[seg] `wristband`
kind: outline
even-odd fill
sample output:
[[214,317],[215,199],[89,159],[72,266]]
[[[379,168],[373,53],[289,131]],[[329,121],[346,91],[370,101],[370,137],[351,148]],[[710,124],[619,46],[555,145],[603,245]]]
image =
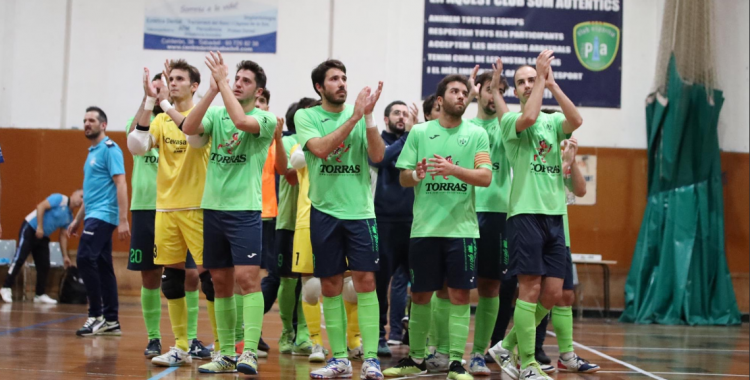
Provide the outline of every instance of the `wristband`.
[[165,113],[174,108],[169,102],[168,100],[164,99],[159,104],[160,107]]
[[421,180],[418,176],[416,170],[412,171],[412,179],[417,182],[420,182]]
[[151,111],[153,110],[156,100],[156,98],[154,97],[147,96],[147,97],[144,103],[144,110]]
[[377,128],[377,123],[376,125],[373,119],[372,114],[368,114],[370,115],[365,115],[365,119],[366,127],[369,128]]

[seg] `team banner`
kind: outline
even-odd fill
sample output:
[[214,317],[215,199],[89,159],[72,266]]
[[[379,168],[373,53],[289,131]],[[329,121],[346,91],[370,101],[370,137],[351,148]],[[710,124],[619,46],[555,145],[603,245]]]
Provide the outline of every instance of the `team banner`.
[[[622,18],[622,0],[425,0],[422,94],[423,99],[432,94],[443,77],[450,74],[469,75],[476,64],[480,65],[480,72],[491,68],[497,57],[503,59],[504,73],[512,88],[505,95],[507,103],[519,103],[512,91],[513,87],[512,79],[517,67],[526,64],[534,66],[537,57],[542,50],[549,49],[555,51],[552,69],[556,80],[566,94],[577,106],[619,108],[621,104]],[[555,106],[556,102],[549,91],[545,91],[544,104]]]
[[276,53],[276,47],[278,0],[148,0],[145,6],[144,49],[169,50],[239,52]]

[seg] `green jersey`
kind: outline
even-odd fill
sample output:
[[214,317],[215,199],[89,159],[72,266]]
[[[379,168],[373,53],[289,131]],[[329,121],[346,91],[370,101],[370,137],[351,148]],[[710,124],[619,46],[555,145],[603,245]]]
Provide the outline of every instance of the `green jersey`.
[[510,171],[510,165],[506,156],[502,138],[502,133],[497,118],[486,120],[475,118],[469,121],[482,128],[488,133],[489,143],[490,158],[492,162],[492,181],[489,187],[480,187],[476,189],[476,212],[487,212],[508,213],[508,199],[510,191],[511,182]]
[[[156,210],[156,205],[157,183],[156,179],[158,170],[159,153],[158,148],[153,148],[142,156],[133,156],[134,161],[131,182],[132,192],[131,207],[131,211],[142,210]],[[126,135],[130,133],[130,126],[135,117],[131,117],[126,124]],[[152,113],[151,120],[153,121],[154,117]]]
[[[278,212],[276,222],[276,229],[281,231],[281,229],[294,231],[297,211],[298,191],[299,187],[290,185],[282,175],[279,180]],[[296,134],[282,137],[282,141],[287,158],[288,165],[286,169],[291,169],[290,152],[293,146],[297,144]]]
[[252,134],[237,129],[229,116],[225,107],[209,107],[202,121],[206,133],[211,137],[211,147],[201,208],[205,209],[227,211],[262,211],[262,172],[277,122],[276,117],[271,113],[255,108],[246,114],[255,118],[261,126],[258,134]]
[[565,118],[562,113],[549,114],[541,113],[534,124],[520,133],[516,133],[516,121],[522,113],[510,112],[504,114],[500,123],[503,136],[503,142],[508,160],[513,170],[513,177],[510,193],[508,218],[520,214],[562,215],[566,213],[565,190],[562,172],[562,160],[560,142],[569,137],[564,134],[562,127]]
[[[475,192],[474,187],[452,176],[445,177],[428,173],[425,179],[419,182],[414,190],[415,198],[413,209],[414,218],[410,237],[479,238],[479,232],[475,206]],[[414,126],[408,136],[404,147],[396,164],[399,169],[415,169],[417,164],[425,158],[429,161],[436,154],[458,166],[468,169],[480,167],[491,169],[491,164],[485,155],[485,162],[477,161],[479,153],[489,154],[489,141],[486,131],[465,120],[456,128],[443,128],[437,119]]]
[[310,182],[309,197],[315,209],[339,219],[352,220],[370,219],[375,217],[368,161],[366,127],[364,119],[359,120],[344,142],[323,160],[307,150],[306,145],[310,139],[323,137],[331,133],[350,119],[353,113],[353,106],[347,104],[341,113],[326,112],[321,106],[298,110],[295,115],[295,122],[299,145],[304,147]]

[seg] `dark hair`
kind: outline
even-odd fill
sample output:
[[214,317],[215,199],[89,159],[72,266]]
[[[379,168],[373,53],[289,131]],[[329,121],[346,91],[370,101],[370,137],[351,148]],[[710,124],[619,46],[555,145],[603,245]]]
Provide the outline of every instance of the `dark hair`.
[[262,96],[266,99],[266,104],[270,104],[270,100],[271,94],[269,90],[265,88],[263,88],[261,95]]
[[320,64],[312,71],[311,76],[313,87],[316,92],[320,95],[315,85],[318,84],[323,88],[326,75],[327,71],[331,69],[338,69],[345,73],[346,73],[346,67],[340,60],[330,59],[325,61]]
[[[255,62],[250,60],[244,60],[238,63],[236,73],[242,70],[248,70],[254,73],[257,88],[265,88],[267,83],[267,78],[265,73],[262,67]],[[270,97],[266,99],[270,102]]]
[[427,114],[428,116],[431,112],[434,106],[434,104],[436,100],[436,96],[435,94],[431,94],[424,100],[423,105],[423,111],[425,116],[425,120],[427,120]]
[[100,123],[106,123],[107,121],[107,117],[104,111],[100,108],[96,106],[91,106],[86,109],[86,113],[91,112],[97,112],[98,114],[97,120],[98,119]]
[[183,59],[179,59],[171,61],[169,66],[171,71],[175,69],[179,69],[188,72],[190,81],[191,84],[196,83],[200,84],[201,80],[200,73],[197,68],[189,64]]
[[546,114],[551,114],[563,112],[561,110],[549,108],[542,108],[541,111],[542,112]]
[[469,87],[469,83],[467,77],[457,74],[453,74],[447,76],[440,81],[437,87],[436,94],[437,97],[444,97],[447,89],[448,84],[454,82],[458,82],[463,83],[466,87],[468,91]]
[[[492,81],[492,72],[488,71],[486,71],[477,77],[475,81],[476,84],[479,84],[480,88],[480,91],[484,89],[485,84]],[[500,85],[506,89],[506,91],[509,87],[509,85],[506,78],[505,77],[501,75],[500,80]]]
[[320,104],[320,101],[315,99],[305,97],[296,102],[291,104],[287,110],[285,116],[286,120],[287,130],[293,133],[296,133],[296,126],[294,122],[294,117],[297,110],[309,108],[313,106]]
[[533,69],[536,70],[533,66],[526,64],[522,65],[519,65],[521,66],[517,67],[515,72],[514,73],[514,79],[513,77],[514,87],[515,85],[515,76],[518,71],[523,68],[528,67]]
[[161,80],[162,76],[162,73],[158,73],[154,75],[151,81],[153,82],[154,81]]
[[384,115],[385,117],[389,117],[391,111],[393,106],[398,105],[403,105],[408,107],[405,102],[398,100],[396,100],[387,105],[387,106],[385,109]]

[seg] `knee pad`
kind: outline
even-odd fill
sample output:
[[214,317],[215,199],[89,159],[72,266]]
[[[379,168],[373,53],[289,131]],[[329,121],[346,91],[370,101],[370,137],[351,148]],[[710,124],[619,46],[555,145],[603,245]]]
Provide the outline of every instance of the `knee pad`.
[[213,302],[215,298],[214,286],[213,283],[212,278],[209,271],[205,271],[199,275],[201,283],[201,290],[205,295],[207,300]]
[[353,304],[357,304],[357,293],[354,288],[352,277],[347,277],[343,279],[343,289],[342,293],[344,301]]
[[180,269],[172,268],[165,268],[163,273],[161,286],[164,296],[168,299],[179,299],[185,297],[185,288],[184,284],[185,280],[185,271]]
[[302,279],[302,298],[303,302],[310,304],[314,304],[318,302],[321,294],[321,287],[320,280],[311,276],[303,276]]

